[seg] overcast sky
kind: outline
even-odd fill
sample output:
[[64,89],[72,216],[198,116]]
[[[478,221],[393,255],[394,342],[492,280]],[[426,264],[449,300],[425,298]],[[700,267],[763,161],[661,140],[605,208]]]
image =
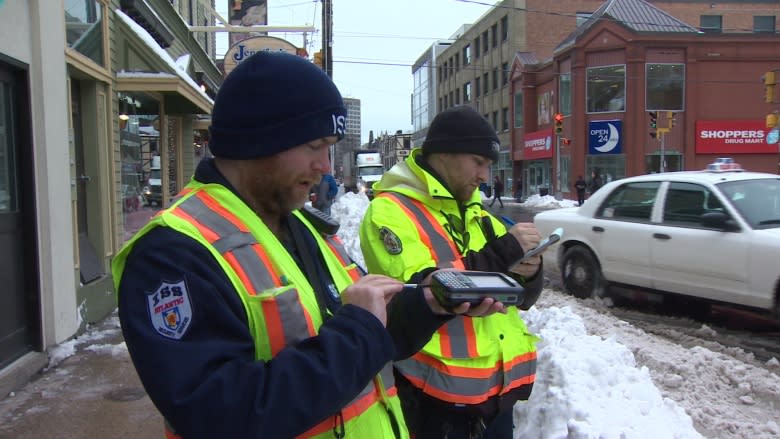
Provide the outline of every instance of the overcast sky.
[[[360,0],[332,0],[333,16],[333,77],[343,96],[361,100],[361,113],[362,143],[368,142],[369,131],[373,130],[376,136],[384,132],[393,133],[397,130],[411,131],[411,95],[413,87],[411,66],[437,39],[449,39],[463,24],[475,22],[495,4],[490,0],[398,0],[390,2],[380,2]],[[268,19],[270,25],[314,25],[316,34],[307,36],[307,49],[311,55],[321,49],[322,1],[290,0],[269,0]],[[289,41],[299,47],[303,45],[303,34],[270,34]],[[223,35],[217,42],[217,52],[220,57],[228,49],[227,36]],[[217,0],[217,11],[226,14],[227,0]]]

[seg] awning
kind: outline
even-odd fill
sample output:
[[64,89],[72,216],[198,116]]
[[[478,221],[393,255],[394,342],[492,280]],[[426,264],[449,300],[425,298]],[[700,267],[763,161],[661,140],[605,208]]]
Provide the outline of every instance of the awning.
[[202,93],[199,89],[195,89],[189,84],[176,75],[167,73],[121,72],[117,72],[116,91],[135,92],[158,92],[164,96],[165,112],[171,114],[210,114],[213,106],[213,101]]
[[132,32],[128,33],[129,37],[136,36],[139,42],[149,48],[148,55],[152,57],[156,57],[158,62],[149,64],[163,66],[165,71],[148,72],[144,71],[117,71],[115,90],[129,92],[157,92],[164,96],[165,112],[171,114],[210,114],[213,106],[213,101],[189,75],[183,68],[179,66],[167,52],[159,46],[153,37],[141,26],[120,10],[114,10],[117,16]]

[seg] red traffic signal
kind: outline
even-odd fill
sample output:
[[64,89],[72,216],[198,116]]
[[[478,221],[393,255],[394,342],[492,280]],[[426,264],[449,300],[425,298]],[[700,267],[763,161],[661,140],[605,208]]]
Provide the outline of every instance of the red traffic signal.
[[563,129],[563,119],[564,117],[562,113],[556,113],[554,116],[555,126],[555,130],[556,134],[558,134],[562,133]]

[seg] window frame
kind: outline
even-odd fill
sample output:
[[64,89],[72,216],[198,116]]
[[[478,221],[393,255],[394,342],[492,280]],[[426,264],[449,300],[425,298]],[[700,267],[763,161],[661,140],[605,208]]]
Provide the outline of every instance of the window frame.
[[[700,16],[700,25],[699,30],[705,33],[722,33],[723,29],[723,15],[712,15],[704,14]],[[712,23],[708,22],[712,21]]]
[[[595,213],[594,218],[627,222],[631,222],[650,223],[652,220],[654,207],[662,186],[662,182],[658,180],[651,181],[629,182],[621,185],[611,191],[603,201]],[[650,191],[653,191],[653,197],[642,196]]]
[[[684,63],[645,63],[645,103],[646,111],[669,111],[680,112],[685,110],[686,66]],[[653,82],[658,83],[670,83],[675,82],[680,83],[678,87],[673,89],[669,88],[661,89],[657,91],[651,91],[651,85]],[[678,73],[679,79],[671,79],[674,73],[667,70],[661,71],[665,67],[679,67],[682,73]],[[673,101],[674,95],[678,96],[678,102]],[[659,70],[653,74],[652,70]],[[677,93],[673,92],[678,89]]]
[[[776,34],[776,17],[773,15],[769,16],[753,16],[753,33],[764,34]],[[761,21],[766,21],[766,23],[761,23]]]
[[[593,66],[586,68],[586,114],[625,112],[626,106],[625,98],[626,94],[626,64],[614,64],[610,65]],[[606,88],[612,88],[612,84],[618,84],[618,90],[610,100],[606,102],[608,106],[622,93],[623,99],[622,106],[616,109],[609,107],[595,107],[596,103],[592,99],[605,96],[604,87],[600,85],[600,90],[595,90],[594,85],[598,79],[598,75],[613,75],[613,73],[608,71],[610,69],[622,70],[622,77],[620,81],[615,81],[607,85]]]

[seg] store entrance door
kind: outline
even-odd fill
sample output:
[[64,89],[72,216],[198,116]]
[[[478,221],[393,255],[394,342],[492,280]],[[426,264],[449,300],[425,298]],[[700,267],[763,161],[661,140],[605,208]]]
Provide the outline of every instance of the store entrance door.
[[37,271],[35,248],[35,215],[33,202],[34,188],[32,181],[32,159],[29,144],[29,136],[22,120],[29,112],[27,88],[22,79],[23,75],[0,64],[0,286],[0,370],[35,347],[37,332],[37,291],[35,278]]
[[524,186],[526,194],[529,196],[537,194],[542,196],[550,194],[551,174],[552,172],[550,160],[536,160],[526,162],[526,166],[524,172],[525,179]]

